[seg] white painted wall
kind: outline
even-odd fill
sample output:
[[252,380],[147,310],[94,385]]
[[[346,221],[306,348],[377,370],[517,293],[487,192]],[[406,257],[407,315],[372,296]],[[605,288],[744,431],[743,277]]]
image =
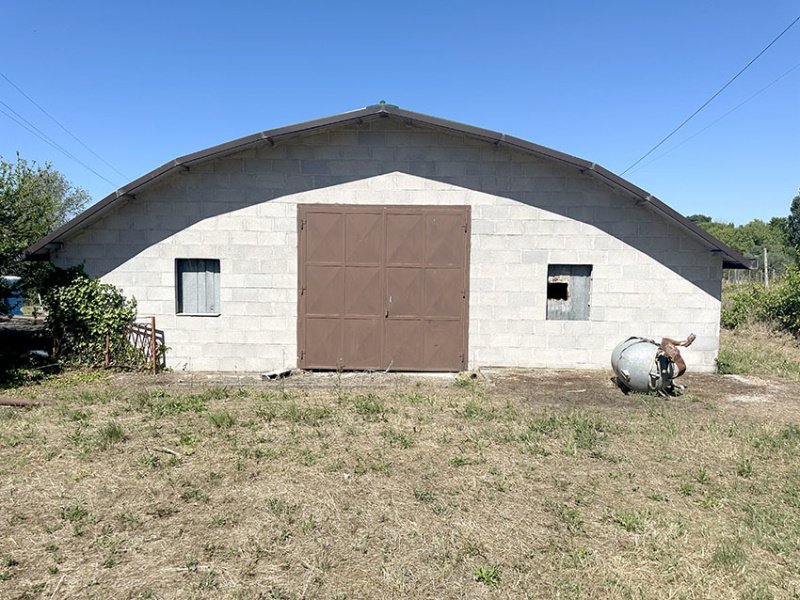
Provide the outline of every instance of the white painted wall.
[[[466,137],[408,125],[386,118],[261,147],[193,166],[189,172],[171,176],[138,193],[137,197],[65,241],[52,260],[61,267],[84,263],[87,272],[119,287],[138,301],[140,315],[154,315],[166,337],[168,365],[177,370],[263,371],[296,364],[297,279],[297,203],[398,204],[471,204],[472,221],[469,366],[608,368],[611,348],[630,335],[683,337],[694,331],[699,339],[684,355],[691,370],[713,371],[718,347],[722,260],[690,235],[627,196],[570,167]],[[221,317],[196,317],[175,315],[175,258],[218,258],[221,262]],[[546,321],[547,263],[593,264],[591,319],[587,321]]]

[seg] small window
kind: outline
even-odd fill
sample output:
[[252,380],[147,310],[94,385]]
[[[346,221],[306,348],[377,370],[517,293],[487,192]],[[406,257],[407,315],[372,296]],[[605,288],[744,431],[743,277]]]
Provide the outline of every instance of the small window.
[[216,259],[176,259],[176,290],[177,294],[176,311],[179,314],[208,315],[220,315],[220,261]]
[[589,320],[591,300],[591,285],[592,265],[548,265],[547,292],[547,320]]

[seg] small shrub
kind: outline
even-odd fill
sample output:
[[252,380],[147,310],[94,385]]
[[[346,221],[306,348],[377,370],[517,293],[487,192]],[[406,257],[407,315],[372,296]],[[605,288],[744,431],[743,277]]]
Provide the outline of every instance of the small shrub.
[[124,333],[127,325],[134,321],[136,314],[136,300],[126,299],[114,285],[101,283],[99,279],[90,278],[79,268],[64,270],[56,270],[53,274],[43,299],[47,312],[47,325],[56,341],[59,357],[72,364],[93,366],[101,364],[105,353],[106,335],[109,340],[111,351],[114,355],[133,351]]

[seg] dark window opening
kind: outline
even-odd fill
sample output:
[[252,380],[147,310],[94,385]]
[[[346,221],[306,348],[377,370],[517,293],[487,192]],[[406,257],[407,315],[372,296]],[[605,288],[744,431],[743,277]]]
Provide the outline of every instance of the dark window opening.
[[565,282],[548,282],[547,287],[547,300],[561,300],[565,301],[569,299],[568,288],[568,284]]

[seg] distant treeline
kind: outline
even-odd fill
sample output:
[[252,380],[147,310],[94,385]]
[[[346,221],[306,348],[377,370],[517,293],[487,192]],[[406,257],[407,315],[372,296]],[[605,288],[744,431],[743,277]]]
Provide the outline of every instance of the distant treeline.
[[699,213],[688,217],[693,222],[719,239],[724,243],[748,257],[756,259],[759,269],[763,268],[764,249],[767,249],[769,270],[771,275],[782,275],[789,266],[796,265],[798,261],[798,248],[792,244],[792,233],[790,223],[790,217],[774,217],[767,222],[757,219],[743,225],[714,221],[711,217]]

